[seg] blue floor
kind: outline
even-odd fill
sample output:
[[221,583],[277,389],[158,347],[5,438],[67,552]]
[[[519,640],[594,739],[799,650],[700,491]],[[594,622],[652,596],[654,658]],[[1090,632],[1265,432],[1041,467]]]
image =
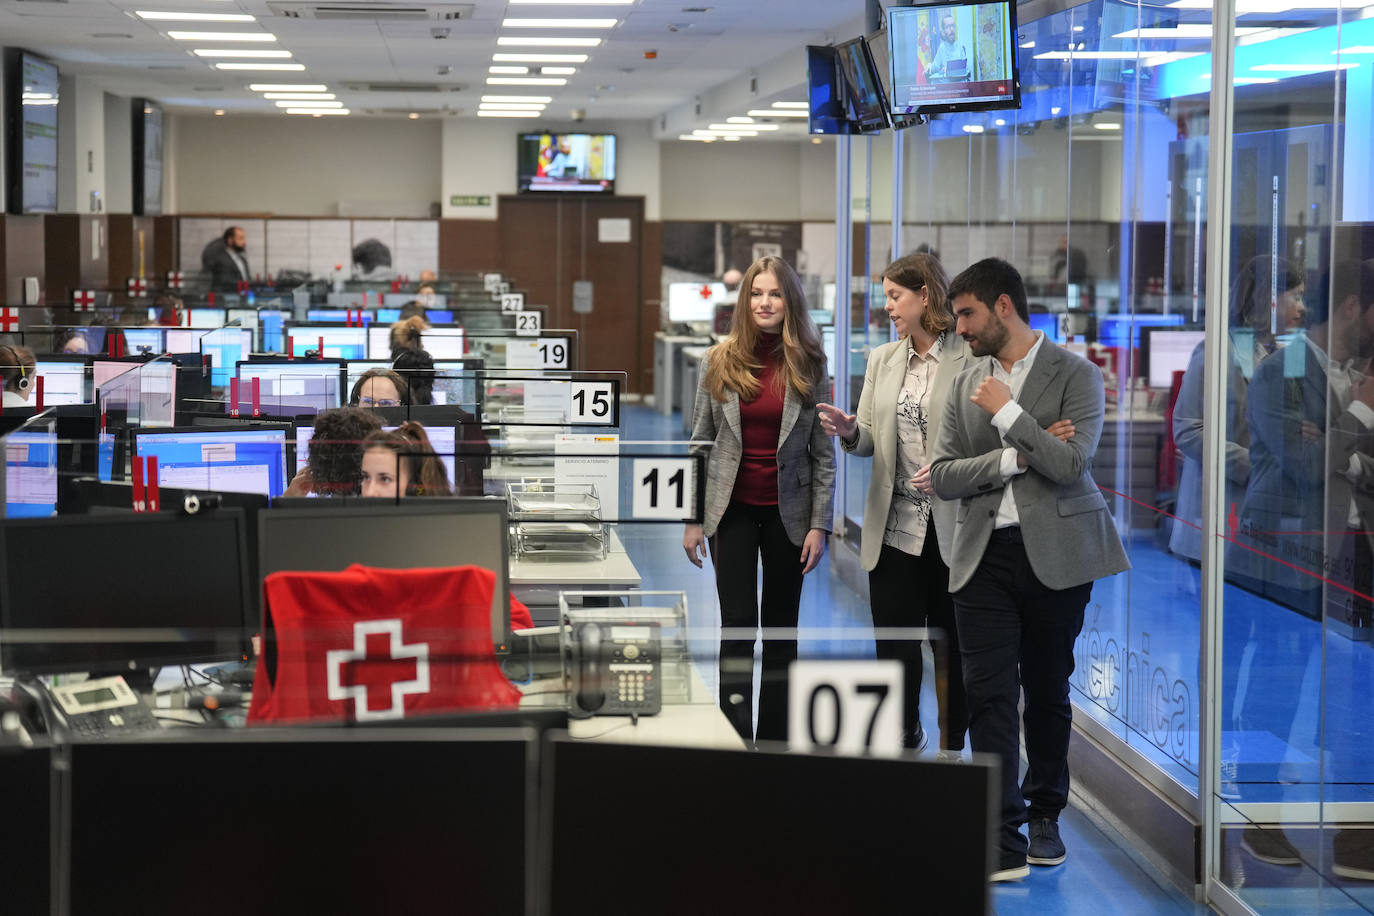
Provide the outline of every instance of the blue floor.
[[[1208,913],[1174,888],[1123,844],[1120,837],[1090,814],[1071,807],[1062,816],[1061,828],[1070,857],[1062,867],[1033,869],[1029,879],[993,887],[993,911],[999,914],[1041,913],[1074,914]],[[691,627],[708,629],[719,622],[713,581],[708,567],[699,571],[687,561],[681,545],[681,525],[621,524],[620,535],[643,577],[644,589],[682,590],[687,594]],[[853,640],[845,634],[823,640],[803,640],[799,647],[802,654],[872,657],[871,620],[867,602],[831,574],[828,554],[818,569],[806,578],[800,612],[800,627],[855,631]],[[683,439],[681,415],[666,417],[644,406],[623,407],[622,440],[642,442]],[[923,725],[930,734],[938,734],[932,677],[927,676],[921,703]],[[713,664],[703,664],[701,673],[713,690],[717,680]],[[713,658],[714,642],[700,646],[703,659]]]

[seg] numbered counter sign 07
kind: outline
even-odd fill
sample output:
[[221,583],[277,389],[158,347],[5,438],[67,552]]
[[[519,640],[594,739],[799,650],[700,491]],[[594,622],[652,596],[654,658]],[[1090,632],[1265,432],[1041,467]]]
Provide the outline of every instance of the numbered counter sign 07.
[[789,682],[789,748],[800,751],[829,750],[849,754],[898,756],[902,753],[903,669],[898,660],[799,660],[791,664]]
[[523,310],[525,301],[525,293],[513,293],[507,292],[500,295],[501,309],[502,313],[515,313]]
[[537,311],[517,311],[512,314],[515,320],[515,328],[517,335],[526,336],[536,336],[542,331],[542,313]]
[[615,384],[611,382],[572,382],[569,391],[569,407],[567,414],[570,423],[586,425],[616,425],[617,410]]
[[696,462],[690,458],[645,458],[633,460],[633,496],[631,517],[638,520],[660,520],[687,521],[694,517],[694,504],[696,496],[695,472]]

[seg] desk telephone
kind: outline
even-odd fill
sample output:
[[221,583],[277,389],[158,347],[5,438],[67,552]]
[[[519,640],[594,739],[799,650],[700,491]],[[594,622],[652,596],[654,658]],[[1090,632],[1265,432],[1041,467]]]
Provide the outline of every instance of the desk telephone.
[[19,687],[31,696],[36,689],[46,694],[46,701],[36,700],[34,704],[42,715],[23,715],[25,728],[32,734],[63,728],[76,738],[84,740],[97,740],[113,735],[158,730],[160,726],[150,709],[119,675],[50,687],[35,685]]
[[573,715],[653,715],[661,711],[661,643],[658,623],[635,623],[581,622],[573,625],[571,645],[572,711]]

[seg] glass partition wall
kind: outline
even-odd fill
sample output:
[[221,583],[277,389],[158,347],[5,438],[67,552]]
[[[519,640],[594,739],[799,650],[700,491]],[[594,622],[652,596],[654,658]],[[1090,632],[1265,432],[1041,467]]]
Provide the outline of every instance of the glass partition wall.
[[[1374,134],[1374,1],[1356,0],[1174,0],[1149,4],[1094,0],[1083,4],[1020,4],[1021,109],[942,116],[900,134],[848,139],[854,273],[850,293],[850,410],[858,401],[867,351],[889,338],[880,292],[865,294],[894,251],[935,250],[951,276],[984,256],[1004,256],[1022,270],[1036,329],[1102,367],[1108,411],[1092,472],[1111,504],[1133,570],[1096,585],[1078,644],[1071,688],[1079,725],[1204,826],[1202,879],[1212,902],[1225,911],[1306,912],[1321,904],[1374,912],[1374,733],[1367,711],[1374,688],[1371,627],[1374,515],[1374,263],[1374,181],[1367,163]],[[852,536],[860,523],[869,462],[847,458],[842,510]]]

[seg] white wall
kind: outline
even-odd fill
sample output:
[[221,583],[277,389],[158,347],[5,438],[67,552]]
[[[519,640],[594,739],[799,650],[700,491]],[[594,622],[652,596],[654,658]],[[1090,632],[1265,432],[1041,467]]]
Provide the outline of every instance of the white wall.
[[61,212],[91,213],[91,192],[99,192],[103,202],[106,192],[105,137],[105,94],[98,81],[88,77],[61,75],[60,82],[58,173],[58,207]]
[[801,153],[799,143],[746,141],[705,143],[673,140],[661,142],[662,217],[666,220],[797,220],[802,219],[801,196]]
[[105,195],[105,211],[109,213],[127,214],[132,212],[132,115],[130,98],[108,94],[104,96]]
[[[543,120],[497,119],[449,119],[442,124],[442,217],[449,218],[493,220],[497,218],[497,196],[517,192],[517,137],[520,133],[541,131],[599,133],[611,133],[616,136],[617,154],[616,194],[623,196],[643,196],[645,200],[645,219],[653,221],[663,218],[660,214],[660,153],[647,120],[612,120],[553,125]],[[483,195],[492,198],[487,207],[451,207],[450,198],[455,195]]]
[[226,116],[171,114],[176,140],[172,151],[175,201],[178,213],[271,213],[293,216],[427,217],[441,193],[441,126],[433,120],[381,119],[280,116]]

